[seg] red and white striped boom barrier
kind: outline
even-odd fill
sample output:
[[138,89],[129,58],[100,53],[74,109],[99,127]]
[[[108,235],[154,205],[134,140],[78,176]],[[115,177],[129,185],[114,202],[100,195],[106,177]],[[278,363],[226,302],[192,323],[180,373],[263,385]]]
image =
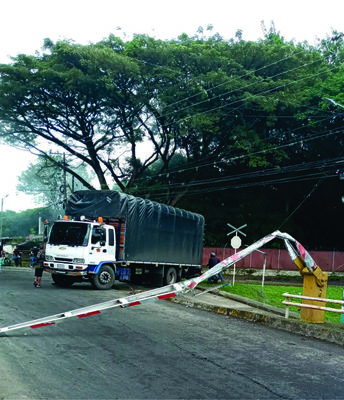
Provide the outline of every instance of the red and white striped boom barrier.
[[181,282],[169,285],[137,294],[115,299],[89,306],[25,322],[0,328],[0,334],[6,333],[11,331],[25,328],[29,328],[33,329],[56,324],[70,318],[83,318],[99,314],[105,310],[113,308],[125,308],[147,303],[153,301],[169,299],[192,290],[201,282],[211,277],[228,268],[265,244],[277,238],[284,240],[286,246],[290,255],[293,260],[298,257],[302,258],[307,268],[312,271],[316,265],[314,261],[307,251],[296,240],[286,233],[277,231],[259,240],[253,244],[222,261],[198,277]]

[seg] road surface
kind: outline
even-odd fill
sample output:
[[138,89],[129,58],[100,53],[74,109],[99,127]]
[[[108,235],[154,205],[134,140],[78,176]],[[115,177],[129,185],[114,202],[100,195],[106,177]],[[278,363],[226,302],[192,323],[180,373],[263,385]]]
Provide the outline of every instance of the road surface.
[[[344,391],[343,367],[344,363],[344,349],[338,346],[272,329],[245,321],[228,318],[224,316],[190,308],[167,301],[160,301],[125,309],[106,310],[100,314],[79,320],[71,319],[54,326],[16,331],[0,338],[0,399],[213,399],[342,399]],[[128,294],[129,287],[119,283],[116,290],[104,291],[93,290],[89,284],[78,284],[67,290],[52,285],[49,274],[44,275],[41,289],[34,289],[32,272],[2,271],[0,275],[0,326],[2,327],[100,302]]]

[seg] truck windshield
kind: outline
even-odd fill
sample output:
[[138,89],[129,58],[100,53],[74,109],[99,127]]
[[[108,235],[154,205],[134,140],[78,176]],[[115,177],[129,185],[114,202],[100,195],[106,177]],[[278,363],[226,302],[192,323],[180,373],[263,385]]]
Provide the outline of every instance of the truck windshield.
[[51,230],[51,231],[48,243],[54,245],[61,245],[63,244],[71,246],[87,246],[89,237],[90,225],[85,223],[69,222],[55,222]]

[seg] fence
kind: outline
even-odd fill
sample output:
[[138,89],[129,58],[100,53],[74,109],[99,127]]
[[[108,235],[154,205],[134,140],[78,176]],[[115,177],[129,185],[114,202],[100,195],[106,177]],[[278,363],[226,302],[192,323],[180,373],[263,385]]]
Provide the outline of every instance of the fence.
[[285,316],[286,319],[290,318],[289,317],[289,308],[290,306],[294,306],[304,308],[314,309],[319,310],[339,313],[344,314],[344,310],[343,308],[339,309],[327,307],[317,306],[317,305],[301,303],[292,302],[291,303],[290,298],[294,298],[299,299],[315,301],[327,303],[339,304],[344,305],[344,301],[331,299],[322,298],[314,297],[310,297],[299,295],[295,295],[287,293],[283,293],[283,296],[286,297],[286,300],[282,301],[282,304],[286,305]]
[[[238,262],[236,266],[237,268],[258,269],[263,269],[264,259],[266,257],[266,269],[277,270],[295,271],[295,265],[291,260],[287,250],[281,249],[261,249],[261,252],[254,252],[242,260]],[[309,251],[310,254],[323,271],[328,272],[344,272],[344,252],[330,251]],[[207,265],[210,253],[215,252],[218,257],[223,260],[234,254],[235,250],[230,248],[211,248],[207,247],[203,249],[203,255],[202,264]]]

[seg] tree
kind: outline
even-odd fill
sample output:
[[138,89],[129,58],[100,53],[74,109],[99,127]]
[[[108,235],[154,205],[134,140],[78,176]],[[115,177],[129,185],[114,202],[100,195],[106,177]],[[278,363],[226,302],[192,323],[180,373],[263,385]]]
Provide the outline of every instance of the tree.
[[[169,43],[168,58],[169,68],[181,83],[175,83],[155,88],[156,98],[160,120],[170,115],[177,116],[178,134],[174,139],[178,150],[186,159],[182,167],[172,168],[170,162],[156,174],[154,180],[152,174],[144,181],[138,182],[141,192],[164,202],[169,201],[173,204],[180,194],[204,189],[205,184],[216,189],[219,178],[224,181],[246,171],[250,176],[253,170],[269,168],[280,168],[289,164],[292,158],[294,163],[312,160],[313,147],[311,140],[321,127],[317,122],[321,110],[314,111],[321,97],[322,85],[328,74],[328,65],[317,49],[286,42],[277,33],[269,32],[264,40],[257,42],[245,42],[240,39],[227,42],[217,36],[205,40],[182,35],[178,40]],[[142,58],[154,71],[156,76],[162,76],[161,53],[155,59],[151,52],[141,50],[142,56],[152,58]],[[156,185],[164,179],[165,186]]]
[[[96,176],[101,189],[109,189],[108,181],[109,177],[123,189],[125,185],[121,179],[130,180],[130,173],[122,169],[118,162],[119,155],[125,145],[131,144],[132,164],[136,164],[135,145],[141,138],[138,131],[137,113],[141,114],[139,101],[133,102],[132,99],[140,96],[137,77],[138,68],[135,62],[102,44],[85,46],[76,45],[66,42],[52,43],[46,40],[45,45],[46,53],[35,57],[22,55],[18,56],[12,65],[1,65],[0,70],[1,81],[0,90],[0,116],[2,123],[2,132],[11,143],[21,143],[53,162],[53,159],[46,150],[48,143],[80,160],[91,168]],[[93,185],[85,181],[67,165],[68,172],[75,176],[89,189],[93,189]]]
[[[65,162],[65,157],[55,155],[50,157],[53,158],[54,162],[42,157],[38,159],[38,163],[30,165],[27,170],[23,172],[19,178],[19,184],[17,185],[17,189],[32,195],[36,198],[38,204],[44,204],[55,208],[61,210],[65,201],[73,191],[85,189],[85,188],[79,181],[75,182],[74,177],[66,173],[64,166]],[[74,165],[73,170],[87,182],[93,181],[82,165]]]
[[[231,204],[224,209],[235,215],[251,215],[255,225],[255,236],[266,217],[264,206],[275,204],[275,218],[271,217],[270,226],[295,207],[318,185],[313,181],[334,175],[331,171],[334,160],[338,161],[343,150],[341,135],[342,118],[324,102],[323,97],[333,97],[341,101],[342,70],[336,59],[343,54],[342,37],[335,44],[328,40],[315,47],[302,43],[287,42],[273,28],[266,32],[264,39],[257,42],[243,41],[240,31],[232,40],[225,40],[218,35],[204,35],[204,30],[192,37],[183,34],[176,40],[162,41],[139,34],[125,43],[112,35],[100,43],[82,46],[68,42],[46,42],[43,53],[34,57],[22,55],[15,58],[13,64],[0,66],[0,115],[2,135],[13,143],[21,143],[47,158],[50,163],[61,164],[53,155],[55,148],[66,153],[66,170],[91,190],[96,187],[73,168],[73,159],[78,159],[95,174],[100,189],[107,189],[116,185],[123,191],[191,209],[209,211],[215,227],[223,223],[222,204]],[[141,146],[148,146],[147,157],[140,156]],[[280,184],[286,182],[292,183],[292,189]],[[264,195],[274,200],[265,202]]]
[[[14,64],[0,66],[0,117],[2,121],[2,131],[9,141],[22,143],[55,162],[45,150],[47,141],[89,166],[96,175],[100,189],[107,189],[114,184],[126,191],[137,186],[140,179],[154,162],[159,161],[161,175],[170,173],[170,164],[176,152],[181,152],[188,164],[209,166],[209,159],[220,160],[221,168],[232,167],[234,158],[248,166],[261,167],[272,165],[286,157],[288,152],[275,150],[276,142],[281,142],[280,129],[285,137],[286,123],[275,117],[277,113],[290,114],[288,131],[303,124],[300,118],[295,117],[296,111],[307,99],[307,88],[314,84],[314,79],[304,80],[305,74],[314,69],[314,77],[322,66],[320,53],[297,47],[292,43],[287,43],[276,34],[270,33],[266,39],[257,43],[239,40],[226,42],[218,35],[207,37],[181,35],[178,40],[162,41],[140,35],[125,43],[113,36],[99,43],[83,46],[70,43],[45,41],[45,53],[34,57],[21,55],[14,59]],[[137,153],[137,147],[144,141],[149,141],[151,152],[143,161]],[[84,180],[67,164],[68,171],[90,189],[95,187]],[[167,198],[172,204],[178,196],[176,190],[168,190]],[[201,176],[199,168],[194,174],[188,173],[189,183]],[[211,167],[211,174],[217,174],[219,165]]]
[[38,235],[39,223],[39,219],[52,219],[56,218],[56,214],[54,209],[50,208],[37,208],[15,213],[17,212],[12,211],[5,211],[2,216],[3,220],[3,236],[23,238],[31,234]]

